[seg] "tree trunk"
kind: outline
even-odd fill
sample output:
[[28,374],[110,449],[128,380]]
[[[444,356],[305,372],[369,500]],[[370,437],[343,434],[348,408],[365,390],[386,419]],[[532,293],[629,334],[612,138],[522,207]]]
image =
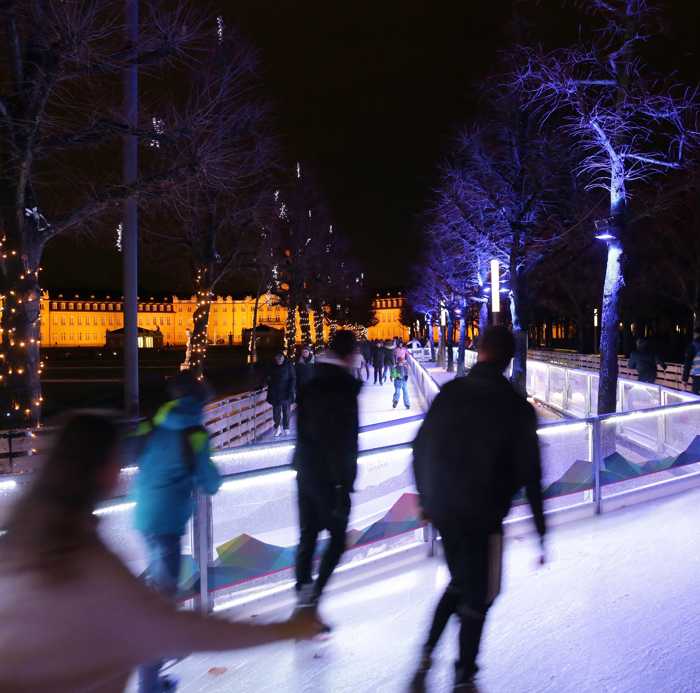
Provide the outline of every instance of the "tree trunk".
[[287,322],[286,326],[285,339],[286,349],[288,357],[292,357],[291,356],[296,344],[296,319],[297,305],[290,305],[288,308]]
[[311,327],[309,317],[308,305],[302,302],[299,307],[302,345],[309,346],[312,344]]
[[608,251],[601,314],[600,347],[600,367],[598,397],[598,414],[610,413],[616,411],[618,366],[619,324],[619,293],[623,284],[622,265],[622,249],[618,242],[609,244]]
[[209,280],[209,273],[205,267],[198,271],[195,279],[196,297],[197,302],[193,316],[193,328],[190,334],[188,348],[188,355],[181,366],[181,370],[191,370],[197,377],[201,378],[203,374],[203,367],[208,347],[208,324],[210,315],[212,291]]
[[511,378],[511,382],[516,390],[523,396],[527,396],[527,362],[529,322],[528,318],[527,291],[522,285],[522,280],[516,277],[510,296],[510,308],[515,348]]
[[434,332],[432,316],[430,313],[426,318],[427,329],[428,337],[428,342],[430,350],[430,361],[434,363],[436,359],[435,355]]
[[3,428],[27,427],[37,425],[40,418],[42,400],[40,378],[42,366],[40,359],[40,290],[38,277],[41,248],[40,243],[31,243],[28,251],[13,248],[14,243],[4,240],[3,245],[2,273],[5,284],[2,301],[3,307],[0,322],[2,329],[2,353],[0,357],[0,417]]
[[437,355],[436,364],[439,368],[443,368],[445,365],[445,328],[441,325],[439,325],[438,332],[438,336]]
[[452,308],[448,309],[447,328],[447,337],[446,341],[447,349],[447,372],[454,372],[454,352],[453,348],[454,344],[454,312]]
[[324,347],[324,336],[323,332],[324,320],[323,305],[318,304],[314,312],[314,322],[315,344],[317,349]]
[[460,324],[460,330],[458,352],[457,377],[462,377],[465,373],[465,360],[467,331],[467,321],[469,308],[467,301],[463,301],[462,306],[462,316]]
[[480,304],[479,311],[479,316],[478,325],[479,333],[478,337],[482,336],[488,327],[489,316],[488,305],[487,300],[482,300]]
[[257,334],[258,316],[260,297],[261,291],[257,290],[254,306],[253,324],[250,335],[249,344],[247,345],[248,357],[248,362],[253,364],[257,362]]

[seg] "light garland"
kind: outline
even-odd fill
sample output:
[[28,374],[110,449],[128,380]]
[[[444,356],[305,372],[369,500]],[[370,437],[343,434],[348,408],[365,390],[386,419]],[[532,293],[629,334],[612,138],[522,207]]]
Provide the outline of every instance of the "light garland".
[[[45,367],[40,355],[40,302],[41,294],[38,284],[41,267],[34,269],[26,266],[26,257],[14,250],[8,250],[5,246],[7,239],[4,235],[0,240],[0,257],[6,264],[5,272],[16,277],[14,288],[0,296],[0,339],[2,346],[0,353],[0,382],[6,395],[4,404],[6,408],[0,414],[5,422],[17,427],[38,425],[44,396],[34,391]],[[34,218],[39,228],[45,228],[49,225],[36,208],[26,210],[26,216]]]
[[208,289],[202,289],[203,279],[207,269],[198,269],[196,277],[196,304],[193,316],[193,328],[189,335],[186,356],[180,370],[193,370],[199,380],[203,380],[203,365],[206,358],[208,347],[208,325],[213,292]]

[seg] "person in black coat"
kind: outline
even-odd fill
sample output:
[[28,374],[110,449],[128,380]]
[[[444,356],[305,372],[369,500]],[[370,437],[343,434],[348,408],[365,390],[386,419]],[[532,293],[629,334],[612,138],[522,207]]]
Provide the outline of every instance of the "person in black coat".
[[418,675],[423,677],[430,667],[432,651],[451,615],[456,613],[460,617],[459,658],[456,664],[456,686],[469,685],[477,671],[476,660],[486,615],[499,591],[502,554],[502,523],[510,509],[514,495],[524,486],[543,549],[539,559],[544,562],[545,523],[541,485],[541,470],[536,414],[531,405],[515,391],[503,374],[514,353],[514,339],[506,327],[489,327],[480,341],[479,360],[466,377],[453,380],[444,386],[433,402],[414,443],[414,474],[423,512],[440,532],[451,580],[436,609],[432,626],[425,644]]
[[296,402],[299,403],[303,389],[313,376],[314,370],[314,356],[309,346],[303,347],[295,365],[296,387]]
[[657,375],[657,365],[666,370],[666,364],[655,352],[650,342],[646,339],[637,339],[636,349],[631,354],[628,363],[629,368],[638,370],[638,381],[648,383],[655,383]]
[[295,369],[283,353],[279,351],[274,357],[273,364],[268,375],[267,388],[267,402],[271,404],[273,409],[274,435],[278,438],[282,433],[282,426],[286,435],[290,433],[290,411],[295,395]]
[[372,361],[374,372],[374,384],[378,383],[382,385],[384,381],[384,363],[385,355],[382,341],[378,341],[373,344]]
[[[331,341],[330,352],[316,363],[314,376],[305,387],[297,412],[297,438],[293,461],[297,474],[298,504],[300,536],[296,560],[296,586],[299,608],[316,608],[325,586],[337,565],[345,549],[345,539],[351,506],[351,496],[357,471],[358,435],[359,430],[357,397],[362,386],[352,374],[355,345],[354,334],[348,331],[337,331]],[[312,566],[319,533],[325,529],[329,531],[330,539],[322,557],[315,582],[312,578]]]
[[395,352],[396,345],[393,340],[388,340],[383,344],[382,348],[384,355],[384,366],[382,382],[384,382],[390,379],[390,374],[392,367],[396,365]]
[[370,365],[373,361],[372,346],[370,342],[364,337],[360,342],[359,346],[364,362],[363,366],[365,371],[365,380],[369,382],[370,374]]

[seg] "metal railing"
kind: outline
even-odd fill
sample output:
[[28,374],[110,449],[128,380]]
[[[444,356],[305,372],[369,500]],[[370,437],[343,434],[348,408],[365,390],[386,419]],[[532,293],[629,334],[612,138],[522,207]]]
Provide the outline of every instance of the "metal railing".
[[[197,495],[196,510],[183,546],[185,569],[181,595],[206,610],[260,597],[291,586],[297,531],[295,472],[289,463],[293,444],[285,442],[235,448],[218,452],[214,456],[220,467],[235,470],[224,474],[223,484],[216,497]],[[538,430],[542,452],[543,480],[546,508],[549,513],[594,513],[700,484],[700,401],[696,400],[665,406],[543,425]],[[419,424],[420,416],[366,428],[360,435],[382,433],[383,443],[361,451],[358,459],[359,471],[348,538],[349,549],[340,570],[350,570],[422,545],[432,536],[419,517],[413,480],[411,444],[406,441],[406,426]],[[96,511],[101,517],[101,534],[136,574],[145,568],[145,557],[140,536],[130,527],[133,504],[125,494],[104,504]],[[7,478],[0,482],[0,521],[21,488],[23,478]],[[424,387],[426,402],[438,391],[427,370],[413,360],[411,370],[417,386]],[[529,522],[528,509],[519,495],[506,524],[510,527]],[[135,470],[130,468],[123,471],[125,486]]]
[[[250,444],[262,437],[273,428],[272,406],[266,401],[267,391],[265,387],[256,390],[221,398],[206,406],[204,423],[210,434],[212,448],[218,450]],[[0,431],[0,473],[27,473],[33,471],[36,456],[41,452],[47,436],[53,431],[52,427],[42,427],[37,429],[12,429]]]

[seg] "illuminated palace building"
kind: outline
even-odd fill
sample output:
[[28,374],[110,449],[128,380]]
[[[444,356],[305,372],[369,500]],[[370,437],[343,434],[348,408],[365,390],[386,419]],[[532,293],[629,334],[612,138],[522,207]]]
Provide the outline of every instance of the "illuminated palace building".
[[[121,297],[54,294],[43,292],[41,302],[41,340],[44,347],[104,347],[107,340],[107,333],[123,329],[123,302]],[[181,346],[187,345],[188,331],[192,329],[196,301],[195,297],[181,299],[174,296],[164,300],[140,300],[138,305],[139,347],[150,347],[162,345]],[[255,309],[254,297],[234,298],[228,296],[212,299],[207,338],[213,344],[242,344],[245,330],[252,329]],[[404,298],[381,297],[374,300],[375,315],[378,323],[368,329],[369,339],[387,339],[397,336],[407,337],[408,330],[400,322],[400,313]],[[259,300],[257,324],[284,331],[288,312],[273,295],[265,295]],[[301,331],[297,315],[297,338],[301,340]],[[310,324],[314,325],[313,311],[309,311]]]

